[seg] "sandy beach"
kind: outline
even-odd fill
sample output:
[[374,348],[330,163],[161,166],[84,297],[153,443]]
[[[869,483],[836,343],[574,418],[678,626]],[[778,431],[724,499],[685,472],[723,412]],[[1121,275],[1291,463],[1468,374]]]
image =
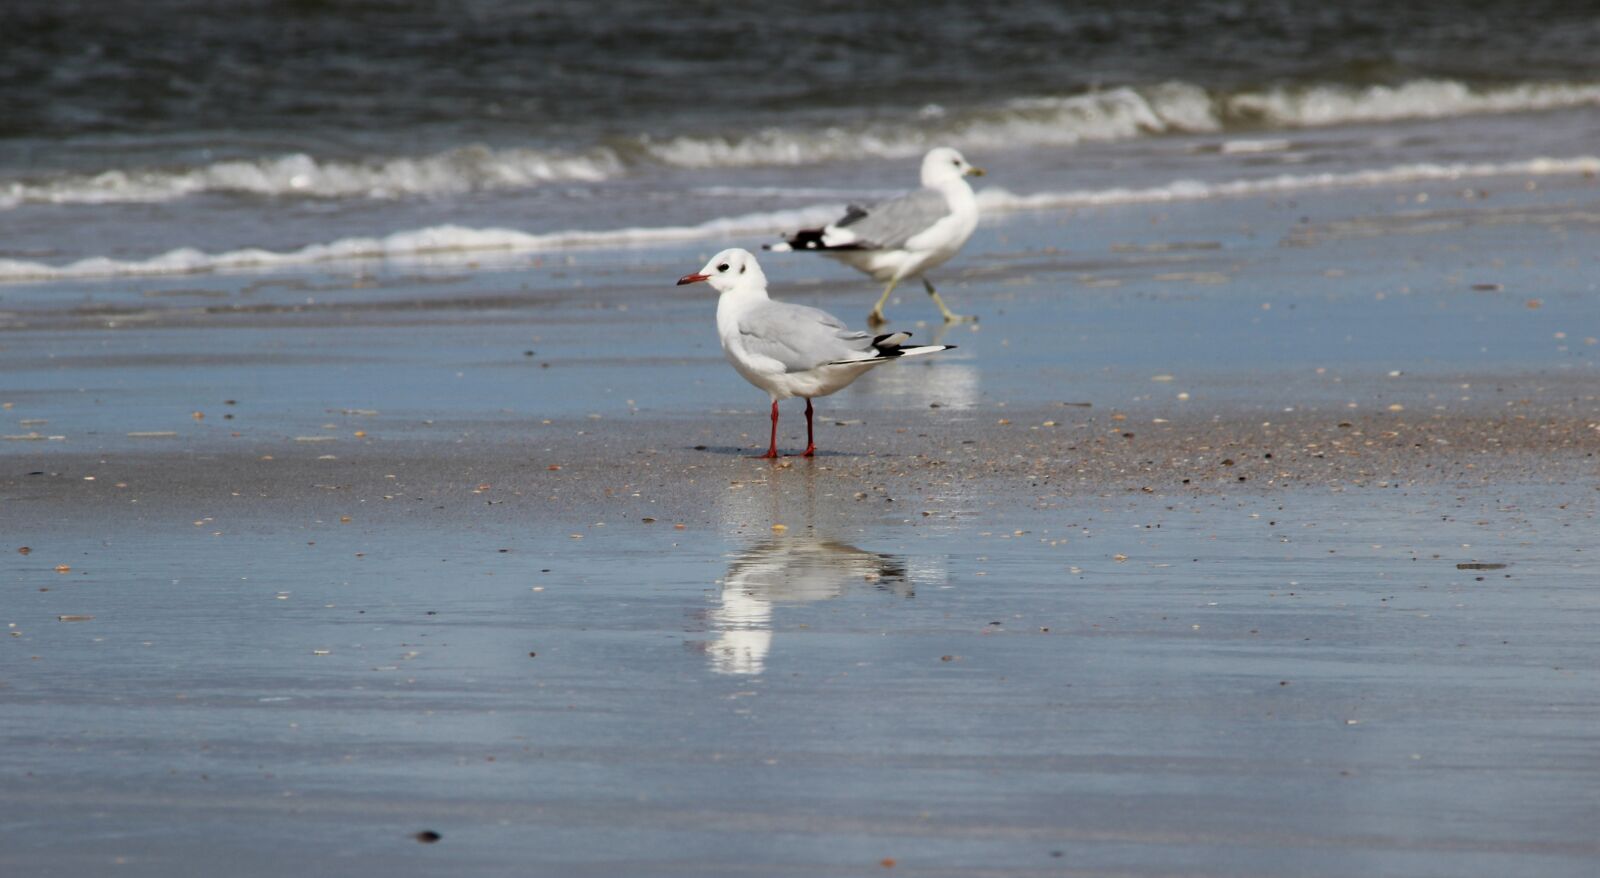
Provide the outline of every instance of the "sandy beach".
[[[1529,403],[1530,415],[1261,423],[1237,418],[1140,426],[1132,439],[1079,411],[1051,428],[1022,427],[1050,410],[1010,411],[1011,422],[951,426],[919,411],[834,429],[873,450],[774,463],[748,459],[688,422],[638,418],[620,430],[572,420],[561,437],[529,448],[501,424],[498,437],[253,444],[240,450],[10,455],[4,496],[29,522],[7,534],[31,550],[11,557],[6,728],[13,803],[8,867],[24,874],[325,871],[367,874],[527,871],[544,874],[873,874],[885,860],[922,874],[1196,874],[1275,874],[1344,874],[1370,863],[1417,874],[1582,873],[1599,851],[1583,831],[1594,811],[1589,735],[1593,726],[1594,430],[1557,405]],[[422,851],[413,833],[441,834]],[[1518,802],[1556,803],[1534,815]]]
[[[5,583],[0,870],[16,875],[434,875],[1589,875],[1600,856],[1596,604],[1600,417],[1594,246],[1600,184],[1581,173],[1002,214],[979,230],[944,294],[983,321],[944,330],[919,292],[899,295],[890,315],[957,350],[875,374],[818,405],[820,457],[762,462],[766,401],[721,362],[706,296],[671,284],[723,242],[456,258],[417,267],[187,275],[8,287],[0,298],[0,481]],[[859,319],[872,297],[855,279],[793,256],[766,261],[777,294]],[[780,447],[802,447],[800,405],[785,406]]]

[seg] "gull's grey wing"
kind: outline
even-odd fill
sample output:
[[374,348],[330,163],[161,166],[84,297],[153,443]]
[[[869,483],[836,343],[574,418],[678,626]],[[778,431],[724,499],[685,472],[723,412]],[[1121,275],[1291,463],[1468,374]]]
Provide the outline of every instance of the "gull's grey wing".
[[835,317],[815,308],[778,302],[772,302],[745,313],[738,323],[741,340],[747,352],[781,362],[788,373],[806,371],[821,365],[855,358],[871,349],[871,336],[865,332],[851,330]]
[[856,237],[858,245],[872,249],[896,249],[904,246],[907,240],[924,231],[951,213],[947,200],[939,191],[924,188],[870,207],[850,206],[845,216],[834,224],[836,228],[847,229]]
[[868,552],[851,545],[828,541],[809,541],[803,538],[768,541],[743,552],[729,567],[724,580],[724,592],[735,589],[763,601],[803,602],[835,597],[851,584],[867,580],[876,582],[879,589],[890,589],[909,596],[912,591],[903,562],[893,556]]

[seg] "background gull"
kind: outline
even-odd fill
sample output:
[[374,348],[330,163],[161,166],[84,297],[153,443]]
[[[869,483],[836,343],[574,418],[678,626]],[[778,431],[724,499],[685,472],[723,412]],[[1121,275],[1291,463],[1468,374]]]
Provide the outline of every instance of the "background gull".
[[681,277],[679,285],[705,281],[720,293],[716,321],[723,351],[737,371],[751,383],[771,394],[771,438],[765,458],[775,458],[779,400],[798,396],[806,399],[807,445],[803,457],[815,454],[812,398],[838,392],[873,367],[899,358],[933,353],[955,347],[951,345],[902,346],[911,333],[900,332],[876,336],[848,329],[842,321],[819,309],[770,300],[765,276],[752,253],[735,247],[718,253],[699,272]]
[[823,228],[799,231],[780,243],[766,247],[774,252],[801,251],[823,252],[887,284],[868,317],[868,325],[877,326],[887,322],[882,310],[893,290],[902,279],[918,277],[948,323],[971,319],[951,312],[924,273],[943,264],[955,255],[973,233],[979,217],[975,195],[964,177],[984,175],[982,169],[973,166],[954,148],[942,147],[931,150],[922,161],[920,189],[870,207],[850,205],[842,218]]

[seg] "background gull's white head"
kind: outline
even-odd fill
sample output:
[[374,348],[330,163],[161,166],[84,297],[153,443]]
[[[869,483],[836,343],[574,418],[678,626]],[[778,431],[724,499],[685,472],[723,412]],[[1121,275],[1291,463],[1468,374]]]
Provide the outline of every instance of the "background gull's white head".
[[921,181],[924,186],[932,187],[968,176],[983,176],[985,172],[980,168],[972,165],[958,150],[948,147],[938,147],[929,151],[924,158],[921,170]]
[[719,292],[726,292],[737,289],[766,289],[766,278],[753,254],[741,248],[730,248],[717,254],[697,273],[681,277],[677,283],[681,285],[703,281]]

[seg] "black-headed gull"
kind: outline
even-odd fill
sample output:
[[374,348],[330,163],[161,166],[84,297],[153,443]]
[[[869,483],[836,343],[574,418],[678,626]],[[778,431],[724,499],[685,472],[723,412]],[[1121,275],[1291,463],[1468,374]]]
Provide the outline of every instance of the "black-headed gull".
[[865,273],[887,286],[867,318],[872,327],[886,322],[882,309],[896,285],[904,279],[919,278],[948,323],[972,319],[952,313],[924,273],[950,260],[971,236],[979,220],[976,198],[965,177],[985,174],[952,148],[938,147],[927,153],[921,166],[921,189],[870,207],[849,205],[844,216],[824,228],[800,231],[767,248],[775,252],[806,251],[823,253]]
[[901,346],[911,335],[903,332],[874,336],[866,332],[849,330],[838,318],[818,309],[770,300],[766,278],[754,255],[744,249],[732,248],[717,254],[697,273],[684,276],[676,282],[681,285],[705,281],[720,293],[716,321],[723,351],[736,370],[751,383],[771,395],[771,440],[765,458],[778,458],[776,443],[779,399],[805,397],[808,443],[803,456],[811,456],[815,453],[812,398],[838,392],[873,367],[906,357],[933,353],[955,347],[951,345]]

